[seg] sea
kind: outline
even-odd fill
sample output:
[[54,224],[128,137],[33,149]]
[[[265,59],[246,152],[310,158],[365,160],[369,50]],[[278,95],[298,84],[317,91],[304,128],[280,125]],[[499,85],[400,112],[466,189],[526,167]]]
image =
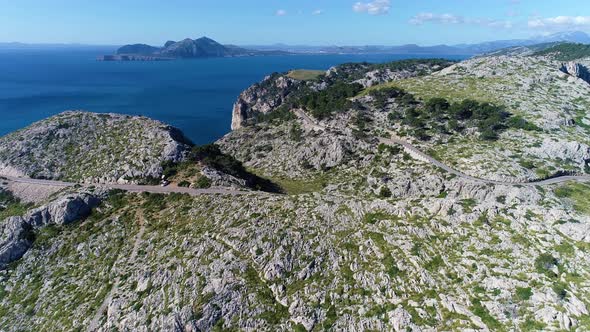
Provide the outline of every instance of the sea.
[[[296,55],[198,59],[159,62],[98,62],[96,56],[115,53],[112,48],[98,48],[76,49],[0,49],[0,137],[34,122],[67,110],[82,110],[104,113],[117,113],[148,116],[180,128],[195,144],[205,144],[215,141],[230,131],[232,105],[243,90],[274,72],[284,72],[294,69],[310,69],[325,70],[336,65],[349,62],[361,62],[380,63],[410,58],[426,58],[432,56],[418,55],[375,54],[369,55]],[[460,60],[468,56],[443,55],[438,57]]]

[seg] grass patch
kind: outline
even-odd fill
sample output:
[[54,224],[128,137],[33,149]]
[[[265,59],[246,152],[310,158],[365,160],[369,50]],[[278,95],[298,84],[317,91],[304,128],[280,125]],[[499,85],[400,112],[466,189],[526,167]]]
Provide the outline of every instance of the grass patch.
[[300,69],[298,70],[293,70],[289,72],[287,76],[293,79],[304,81],[316,80],[317,79],[321,76],[325,75],[325,71],[319,70],[310,70]]
[[559,198],[572,200],[573,207],[575,211],[586,215],[590,215],[590,186],[586,184],[578,183],[569,183],[559,187],[554,190],[554,194]]
[[381,211],[376,211],[378,212],[371,212],[364,215],[363,220],[366,223],[371,224],[375,224],[379,221],[384,220],[396,220],[396,217]]
[[498,331],[502,329],[502,324],[490,314],[488,310],[483,305],[479,299],[472,299],[472,305],[470,309],[476,316],[480,317],[486,326],[492,330]]

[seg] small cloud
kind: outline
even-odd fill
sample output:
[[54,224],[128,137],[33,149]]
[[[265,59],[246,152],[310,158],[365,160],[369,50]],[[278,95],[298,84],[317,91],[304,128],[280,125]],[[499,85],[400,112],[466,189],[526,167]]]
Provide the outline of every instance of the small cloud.
[[463,24],[476,25],[494,28],[503,28],[508,29],[513,27],[513,23],[510,21],[497,20],[486,18],[466,18],[460,15],[448,14],[423,13],[419,13],[419,14],[410,19],[409,23],[415,25],[422,25],[426,23],[441,24],[441,25],[458,24]]
[[408,22],[414,25],[421,25],[425,23],[450,24],[460,24],[465,22],[465,19],[461,16],[450,14],[421,13],[419,13]]
[[388,14],[391,7],[391,0],[375,0],[371,2],[358,2],[353,5],[353,10],[358,13],[367,13],[371,15],[383,15]]
[[545,18],[536,17],[529,19],[528,24],[530,28],[565,29],[581,28],[590,27],[590,16],[555,16],[557,17]]
[[282,9],[280,9],[276,11],[275,16],[285,16],[287,15],[287,11]]
[[316,9],[318,10],[314,10],[312,13],[312,15],[320,15],[324,13],[324,11],[320,9]]

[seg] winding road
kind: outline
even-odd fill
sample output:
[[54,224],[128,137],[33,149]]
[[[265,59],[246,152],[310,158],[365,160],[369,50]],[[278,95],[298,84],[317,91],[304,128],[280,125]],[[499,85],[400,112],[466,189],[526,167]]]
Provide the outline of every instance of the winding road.
[[228,189],[208,188],[210,189],[196,189],[183,187],[171,186],[162,187],[162,186],[143,185],[131,184],[82,184],[52,180],[46,180],[7,176],[0,176],[0,177],[12,182],[43,186],[64,187],[70,187],[78,185],[101,187],[109,189],[117,189],[139,193],[143,192],[154,193],[160,193],[164,194],[175,193],[188,194],[192,196],[211,194],[235,195],[258,194],[270,194],[265,192]]
[[[431,164],[461,178],[474,182],[486,184],[520,186],[544,186],[562,183],[571,181],[580,182],[585,182],[590,181],[590,175],[567,175],[536,181],[525,182],[511,181],[504,181],[484,179],[471,176],[455,169],[437,160],[431,156],[425,153],[410,143],[402,139],[396,137],[391,131],[392,138],[379,138],[379,142],[388,145],[401,145],[407,153],[414,158]],[[303,121],[305,126],[314,130],[326,130],[331,128],[323,126],[318,123],[302,110],[298,109],[293,112]]]
[[[580,182],[585,182],[590,181],[590,175],[567,175],[536,181],[527,182],[509,181],[502,181],[478,178],[464,173],[453,168],[437,160],[403,139],[398,138],[391,132],[392,138],[379,138],[379,142],[388,145],[401,145],[407,153],[414,158],[431,164],[461,178],[474,182],[486,184],[518,186],[544,186],[562,183],[571,181]],[[96,187],[101,187],[111,189],[117,189],[139,193],[143,192],[169,194],[170,193],[177,193],[188,194],[192,196],[212,194],[233,195],[260,194],[270,194],[265,192],[215,188],[203,189],[197,189],[173,186],[168,186],[164,187],[160,186],[129,184],[114,184],[95,184]],[[0,179],[4,178],[9,181],[34,185],[61,187],[69,187],[77,185],[91,185],[51,180],[44,180],[18,177],[8,176],[1,176]],[[293,111],[307,128],[317,131],[332,129],[324,126],[318,123],[302,110],[298,109]]]

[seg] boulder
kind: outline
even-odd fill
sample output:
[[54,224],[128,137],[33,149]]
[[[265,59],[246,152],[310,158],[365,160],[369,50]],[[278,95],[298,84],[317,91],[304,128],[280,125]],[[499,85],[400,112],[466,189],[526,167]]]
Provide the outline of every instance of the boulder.
[[88,193],[76,193],[58,199],[48,204],[30,211],[24,217],[11,217],[0,223],[0,269],[4,269],[6,265],[21,258],[28,250],[32,246],[34,239],[34,230],[50,225],[65,225],[84,218],[90,214],[93,208],[97,206],[102,201],[100,196]]

